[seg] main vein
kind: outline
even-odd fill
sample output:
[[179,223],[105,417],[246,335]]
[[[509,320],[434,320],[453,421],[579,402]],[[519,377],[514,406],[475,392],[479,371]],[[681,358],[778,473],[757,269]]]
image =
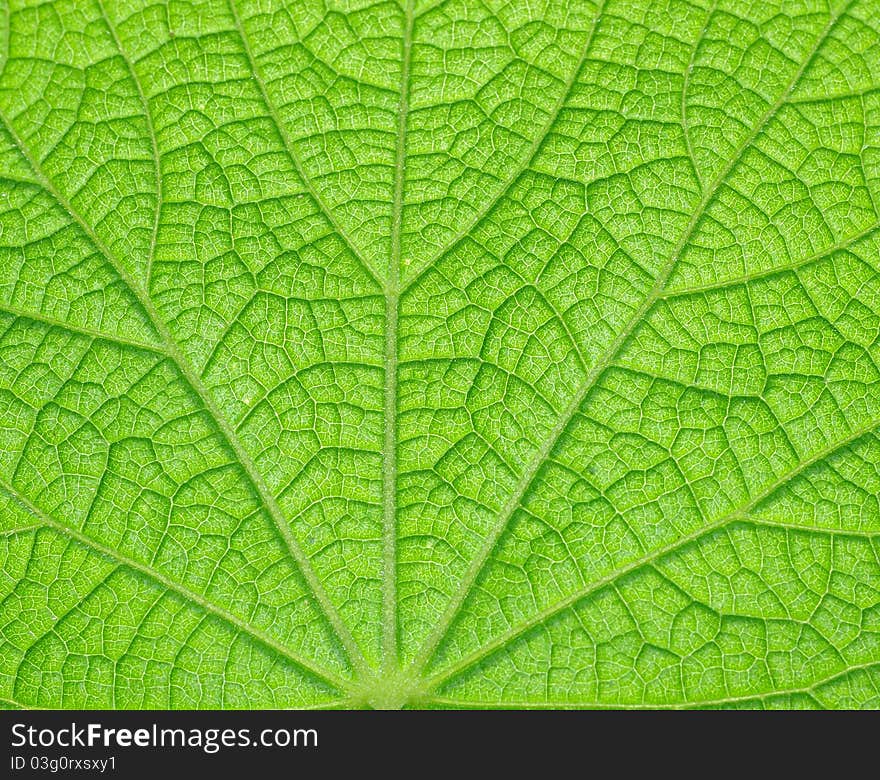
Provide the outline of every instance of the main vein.
[[632,332],[661,295],[682,251],[686,247],[706,210],[744,152],[783,106],[813,60],[821,46],[852,1],[846,7],[832,17],[816,41],[811,51],[775,103],[771,105],[733,153],[730,160],[706,189],[701,200],[646,297],[622,330],[593,366],[558,419],[549,435],[524,470],[516,486],[501,510],[493,527],[469,565],[444,613],[412,662],[412,673],[421,675],[458,616],[472,587],[542,466],[561,438],[592,388],[617,357]]
[[247,61],[263,103],[275,127],[300,180],[322,214],[356,260],[377,284],[382,285],[381,276],[370,262],[358,252],[355,245],[325,202],[306,173],[272,101],[270,100],[263,76],[251,49],[250,43],[241,20],[234,0],[226,0]]
[[[107,560],[145,576],[180,598],[197,606],[206,613],[213,615],[268,649],[294,663],[311,674],[331,684],[341,692],[347,691],[348,682],[334,674],[320,668],[307,659],[295,653],[272,637],[228,611],[189,589],[175,582],[154,568],[123,555],[118,551],[100,543],[78,530],[58,521],[34,504],[12,485],[0,480],[0,489],[36,519],[40,523],[35,529],[48,527],[86,547]],[[18,529],[19,533],[33,529]]]
[[400,272],[402,257],[402,236],[406,151],[406,136],[409,107],[409,85],[414,16],[413,0],[407,0],[405,8],[405,25],[402,43],[402,60],[396,148],[394,194],[392,218],[391,249],[385,289],[386,324],[384,366],[384,427],[383,470],[383,536],[384,540],[383,591],[383,669],[390,671],[397,667],[398,659],[397,635],[398,629],[396,584],[397,580],[397,404],[398,328]]

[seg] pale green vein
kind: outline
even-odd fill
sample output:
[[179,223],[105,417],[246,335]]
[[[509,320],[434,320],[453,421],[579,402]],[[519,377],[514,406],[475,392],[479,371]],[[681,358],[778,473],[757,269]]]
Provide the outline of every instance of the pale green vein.
[[401,295],[412,287],[418,279],[440,259],[473,231],[512,188],[522,173],[530,167],[540,151],[544,141],[551,131],[574,88],[586,62],[604,9],[605,0],[600,0],[593,23],[585,42],[582,54],[564,85],[560,96],[551,110],[545,123],[539,131],[527,152],[524,165],[513,167],[507,179],[503,181],[499,190],[494,197],[488,198],[485,205],[468,224],[455,235],[446,247],[428,260],[413,267],[401,289]]
[[[529,619],[502,633],[489,643],[433,676],[430,681],[430,687],[435,688],[470,667],[498,651],[536,627],[624,576],[661,559],[712,533],[737,522],[754,523],[748,515],[778,490],[815,465],[851,445],[866,435],[874,433],[880,428],[880,419],[875,419],[846,437],[817,452],[780,476],[748,501],[693,532],[669,544],[654,550],[621,566],[550,606],[539,611]],[[839,536],[853,535],[840,530]]]
[[38,182],[32,180],[21,178],[7,172],[0,172],[0,181],[5,181],[16,184],[36,188],[41,188]]
[[406,136],[409,107],[409,89],[411,54],[414,22],[413,0],[407,0],[405,8],[405,24],[402,42],[402,66],[397,131],[391,249],[387,278],[385,303],[386,311],[384,372],[383,526],[383,669],[391,671],[398,666],[397,565],[397,445],[398,439],[397,422],[398,320],[402,233],[406,152]]
[[195,369],[189,362],[158,313],[148,295],[127,273],[124,266],[103,243],[85,219],[75,210],[43,172],[42,167],[30,153],[10,121],[0,112],[0,119],[44,188],[64,209],[103,255],[135,297],[163,343],[162,349],[174,363],[193,392],[208,412],[262,502],[334,632],[342,643],[356,670],[363,671],[366,665],[360,650],[326,593],[310,562],[299,546],[275,497],[268,488],[251,458],[230,424],[223,416]]
[[293,144],[272,102],[269,98],[264,79],[251,49],[249,40],[242,23],[234,0],[227,0],[228,6],[250,68],[265,107],[275,127],[298,176],[323,215],[344,243],[351,254],[381,288],[385,283],[377,269],[363,257],[345,231],[335,218],[331,209],[326,205],[302,166]]
[[702,175],[699,169],[693,152],[687,115],[687,101],[691,75],[694,67],[699,48],[707,32],[713,16],[718,6],[718,0],[714,0],[707,12],[705,21],[692,48],[690,57],[684,73],[680,105],[681,122],[686,149],[693,168],[693,171],[702,191],[704,184]]
[[162,187],[160,163],[160,159],[152,115],[146,95],[132,63],[124,51],[116,30],[105,9],[103,0],[95,0],[121,58],[124,62],[134,84],[143,107],[154,163],[156,195],[157,199],[151,236],[150,245],[145,263],[144,278],[144,287],[149,292],[152,274],[152,268],[157,241],[162,205]]
[[413,15],[414,20],[417,20],[425,16],[449,2],[449,0],[437,0],[437,1],[423,8]]
[[664,290],[657,298],[662,299],[669,299],[710,292],[729,288],[735,285],[747,284],[751,282],[774,277],[790,271],[795,272],[811,264],[825,259],[838,252],[848,250],[860,241],[873,235],[880,227],[880,223],[873,223],[857,233],[847,237],[833,245],[804,258],[795,260],[752,273],[715,282],[683,288],[673,288]]
[[500,703],[476,702],[448,697],[432,697],[419,703],[425,705],[448,706],[465,709],[481,709],[485,708],[508,709],[531,709],[540,710],[549,709],[572,710],[607,709],[636,710],[689,710],[698,707],[709,708],[716,707],[723,708],[728,705],[763,702],[788,696],[804,695],[808,697],[821,707],[826,706],[815,696],[822,687],[846,678],[851,675],[880,667],[876,661],[847,667],[806,686],[794,688],[756,692],[748,695],[732,696],[709,700],[695,700],[691,702],[656,702],[636,704],[612,702],[595,702],[583,703],[571,701],[543,702],[511,702],[505,701]]
[[100,341],[167,357],[165,351],[155,345],[82,326],[74,325],[45,315],[39,312],[28,311],[0,302],[0,314],[6,313],[18,320],[28,321],[54,329],[58,329],[73,335],[78,335],[94,341]]
[[7,697],[0,697],[0,704],[8,705],[9,709],[28,710],[34,710],[38,709],[38,708],[23,704]]
[[611,344],[599,358],[578,389],[550,432],[544,443],[526,466],[516,486],[499,514],[496,522],[470,563],[444,613],[411,664],[413,670],[423,670],[457,617],[472,587],[501,536],[544,463],[568,427],[587,395],[605,371],[614,361],[632,333],[661,295],[682,251],[687,245],[707,208],[724,182],[736,166],[742,154],[753,142],[785,103],[814,59],[818,51],[848,7],[848,3],[839,13],[833,16],[815,42],[811,50],[775,103],[771,105],[734,152],[730,161],[720,172],[707,190],[646,298]]
[[832,528],[816,525],[812,523],[804,523],[784,522],[776,520],[768,520],[764,518],[756,519],[750,516],[749,524],[756,527],[772,529],[776,528],[791,531],[801,532],[811,534],[847,538],[847,537],[869,539],[880,538],[880,526],[875,530],[864,530],[844,528]]
[[829,92],[818,95],[799,95],[792,98],[789,103],[796,105],[800,104],[821,103],[826,103],[870,96],[880,94],[880,87],[873,86],[868,88],[860,90],[854,90],[836,93]]
[[32,524],[30,525],[0,530],[0,538],[8,538],[23,535],[40,529],[45,526],[38,524]]
[[[804,689],[793,689],[767,694],[757,694],[753,696],[728,698],[708,701],[696,700],[692,703],[667,703],[661,702],[641,704],[633,704],[597,701],[580,703],[576,701],[561,700],[544,702],[528,701],[509,702],[505,700],[497,702],[459,700],[449,697],[434,697],[424,700],[423,704],[427,709],[432,707],[464,710],[480,710],[484,709],[542,711],[547,710],[576,711],[599,710],[649,711],[662,710],[688,710],[717,707],[723,709],[725,704],[729,704],[754,702],[759,703],[789,695],[800,695],[808,697],[821,709],[822,704]],[[756,706],[754,709],[763,709]]]
[[98,554],[115,565],[134,571],[156,583],[185,601],[198,607],[200,611],[215,616],[269,650],[293,663],[310,674],[328,683],[341,692],[345,692],[350,683],[334,674],[319,668],[310,660],[295,653],[272,637],[252,626],[234,614],[174,581],[159,571],[98,542],[80,531],[55,519],[29,500],[14,487],[0,480],[0,487],[9,497],[38,520],[42,527],[48,527]]

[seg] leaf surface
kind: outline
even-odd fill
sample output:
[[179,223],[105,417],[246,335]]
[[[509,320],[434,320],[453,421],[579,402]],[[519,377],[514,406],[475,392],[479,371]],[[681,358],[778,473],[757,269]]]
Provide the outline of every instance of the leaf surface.
[[405,0],[398,2],[243,0],[156,3],[131,0],[3,0],[0,7],[0,694],[3,706],[93,708],[403,707],[880,707],[880,8],[871,0],[700,3],[644,0]]

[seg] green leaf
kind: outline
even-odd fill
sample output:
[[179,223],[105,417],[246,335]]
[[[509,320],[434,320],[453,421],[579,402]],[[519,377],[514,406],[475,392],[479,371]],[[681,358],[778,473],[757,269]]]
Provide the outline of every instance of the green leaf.
[[880,707],[880,7],[875,0],[700,1],[588,0],[289,0],[2,0],[0,10],[0,694],[3,706],[84,708],[435,707]]

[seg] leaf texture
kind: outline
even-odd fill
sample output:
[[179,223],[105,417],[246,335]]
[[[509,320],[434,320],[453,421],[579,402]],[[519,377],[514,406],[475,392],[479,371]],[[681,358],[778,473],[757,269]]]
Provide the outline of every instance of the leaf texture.
[[1,0],[0,20],[0,696],[3,706],[76,708],[539,707],[880,708],[880,6],[873,0],[663,0],[167,0]]

